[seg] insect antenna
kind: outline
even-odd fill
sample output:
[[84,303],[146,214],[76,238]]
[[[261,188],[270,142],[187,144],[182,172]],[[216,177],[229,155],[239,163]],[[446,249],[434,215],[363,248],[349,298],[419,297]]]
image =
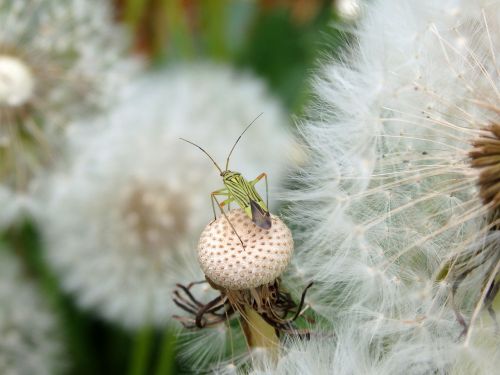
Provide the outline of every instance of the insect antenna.
[[203,148],[192,142],[183,138],[179,138],[179,139],[184,141],[192,145],[193,145],[198,148],[209,157],[212,162],[213,162],[216,167],[220,172],[222,174],[223,172],[216,162],[215,161]]
[[226,170],[228,170],[228,168],[230,157],[237,144],[243,135],[250,127],[263,113],[260,113],[243,131],[237,139],[230,151],[226,161]]

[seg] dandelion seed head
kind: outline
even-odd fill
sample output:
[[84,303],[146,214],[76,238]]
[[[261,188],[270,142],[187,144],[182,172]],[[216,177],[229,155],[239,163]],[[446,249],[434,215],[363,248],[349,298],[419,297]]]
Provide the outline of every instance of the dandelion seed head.
[[[456,345],[462,329],[455,312],[463,314],[471,329],[464,340],[472,341],[486,294],[498,274],[499,262],[498,248],[497,173],[496,127],[500,119],[498,47],[500,24],[497,2],[477,1],[422,2],[400,1],[377,1],[367,7],[365,15],[355,30],[355,48],[344,53],[338,61],[324,61],[322,74],[316,79],[317,100],[302,128],[304,143],[313,160],[297,174],[297,181],[303,189],[290,192],[289,199],[293,205],[288,219],[303,229],[297,231],[298,246],[293,262],[299,264],[302,274],[296,279],[318,281],[310,296],[315,302],[315,310],[338,327],[352,353],[336,358],[347,366],[335,373],[445,373],[461,359]],[[479,374],[491,365],[487,351],[478,350],[485,363],[474,362]],[[361,366],[353,364],[356,355]]]
[[[478,184],[484,169],[471,168],[470,154],[475,144],[491,138],[491,125],[499,121],[494,108],[498,108],[498,67],[494,47],[499,23],[488,4],[458,2],[453,4],[460,12],[453,11],[446,17],[436,16],[450,6],[430,4],[428,8],[402,3],[389,2],[372,7],[358,29],[358,51],[346,53],[341,62],[325,66],[323,77],[317,80],[318,99],[323,105],[322,114],[316,122],[313,109],[311,120],[304,129],[307,146],[312,152],[314,160],[298,179],[309,188],[290,197],[297,202],[296,216],[307,229],[306,248],[325,247],[325,254],[331,254],[343,264],[348,258],[357,258],[370,269],[372,261],[364,256],[366,252],[381,265],[381,269],[408,262],[423,269],[438,269],[449,254],[449,247],[464,250],[483,235],[491,207],[479,195],[492,199],[492,192]],[[333,268],[323,274],[343,284],[341,273]],[[311,263],[301,258],[301,251],[295,260],[303,266]],[[415,275],[405,275],[406,280],[419,280]],[[484,155],[483,151],[475,149],[478,159]],[[323,272],[311,269],[310,276]]]
[[[63,130],[73,118],[88,116],[106,108],[116,101],[123,83],[136,73],[140,64],[135,59],[126,57],[128,42],[127,33],[114,23],[109,4],[97,1],[73,0],[61,2],[50,0],[32,0],[20,1],[0,0],[0,181],[2,188],[11,190],[13,194],[22,194],[29,198],[36,186],[35,181],[43,169],[50,166],[58,159],[54,155],[59,154]],[[5,216],[0,221],[8,221]]]
[[175,191],[168,191],[166,187],[160,184],[156,187],[154,183],[146,184],[137,182],[126,186],[123,192],[122,213],[126,228],[132,242],[147,249],[157,247],[162,244],[169,243],[175,243],[177,238],[181,238],[186,235],[187,223],[187,218],[184,214],[185,210],[189,205],[181,190]]

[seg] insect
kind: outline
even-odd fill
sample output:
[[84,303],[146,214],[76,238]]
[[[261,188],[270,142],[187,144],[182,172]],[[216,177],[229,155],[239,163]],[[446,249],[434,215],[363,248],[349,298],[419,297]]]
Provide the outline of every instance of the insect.
[[[268,188],[267,173],[262,173],[253,180],[249,181],[244,178],[241,173],[229,170],[229,163],[231,155],[242,136],[255,122],[262,114],[261,113],[246,127],[237,139],[230,151],[226,160],[225,170],[222,170],[212,157],[203,148],[192,142],[183,138],[180,139],[193,145],[198,148],[209,157],[219,171],[225,187],[221,189],[213,191],[210,195],[215,218],[216,216],[214,201],[218,205],[223,215],[224,215],[243,245],[243,242],[228,219],[223,209],[225,205],[235,202],[242,208],[255,225],[266,230],[271,228],[271,217],[267,207],[268,197]],[[263,177],[265,179],[266,189],[266,204],[263,200],[255,188],[256,183],[260,181]],[[220,203],[216,196],[221,196],[225,198]]]

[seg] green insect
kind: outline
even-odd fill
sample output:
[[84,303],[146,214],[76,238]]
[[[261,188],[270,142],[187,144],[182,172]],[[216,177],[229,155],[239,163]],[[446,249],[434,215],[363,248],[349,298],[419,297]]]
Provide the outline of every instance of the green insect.
[[[262,173],[253,180],[249,181],[244,178],[241,173],[228,170],[230,157],[237,144],[243,135],[258,118],[263,114],[259,114],[244,130],[237,139],[230,151],[226,161],[225,170],[222,170],[212,157],[202,148],[194,143],[183,138],[180,139],[193,145],[198,148],[207,155],[219,171],[223,180],[224,188],[211,192],[211,200],[215,218],[216,216],[214,201],[218,205],[222,213],[226,218],[237,236],[236,231],[233,226],[229,221],[223,209],[225,205],[235,202],[243,209],[249,218],[258,226],[263,229],[270,229],[272,224],[270,213],[267,207],[268,195],[268,188],[267,173]],[[266,204],[263,200],[255,188],[256,183],[263,178],[265,179],[266,189]],[[220,203],[216,196],[223,196],[225,199]],[[243,245],[241,238],[238,237]]]

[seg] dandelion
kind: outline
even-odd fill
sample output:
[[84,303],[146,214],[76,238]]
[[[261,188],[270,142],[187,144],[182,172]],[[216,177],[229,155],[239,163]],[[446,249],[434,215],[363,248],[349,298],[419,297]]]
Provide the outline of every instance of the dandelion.
[[38,289],[23,277],[20,265],[15,257],[8,253],[3,247],[0,251],[0,373],[5,374],[54,374],[59,373],[64,369],[63,357],[64,353],[62,339],[57,326],[57,317],[48,304],[43,299]]
[[[61,131],[70,119],[109,106],[121,81],[128,78],[136,68],[137,63],[123,58],[128,43],[121,30],[113,25],[111,11],[105,3],[98,1],[73,0],[61,2],[48,0],[30,0],[22,1],[0,0],[0,195],[9,195],[9,200],[17,200],[16,195],[29,193],[34,176],[39,172],[41,167],[53,163],[59,144]],[[8,221],[3,216],[0,221]]]
[[210,192],[220,187],[220,176],[205,158],[179,138],[184,137],[203,144],[215,158],[225,158],[234,139],[261,111],[265,113],[244,141],[250,143],[258,139],[261,148],[240,146],[231,162],[248,175],[257,175],[265,167],[276,184],[285,166],[280,155],[263,153],[261,149],[279,149],[286,153],[287,146],[285,125],[286,121],[279,103],[270,97],[261,81],[235,72],[228,68],[209,65],[195,65],[153,74],[131,84],[124,100],[114,111],[90,124],[76,124],[72,129],[69,151],[72,155],[68,166],[52,177],[48,187],[40,223],[45,234],[48,260],[59,276],[65,289],[75,295],[80,305],[131,329],[150,324],[162,327],[176,310],[171,298],[171,292],[176,282],[188,282],[185,259],[195,248],[196,241],[193,237],[213,215],[210,200]]
[[[340,371],[336,373],[366,373],[399,357],[399,362],[384,373],[444,373],[457,370],[464,357],[474,358],[475,373],[487,373],[494,361],[490,350],[483,350],[474,338],[479,331],[490,332],[481,313],[486,308],[494,315],[491,305],[496,294],[500,263],[498,235],[498,176],[499,68],[497,60],[500,30],[498,3],[483,1],[418,2],[404,1],[377,1],[366,8],[366,15],[356,30],[357,46],[346,52],[338,63],[326,62],[316,82],[317,101],[302,125],[305,147],[311,157],[310,164],[298,174],[297,181],[303,188],[289,193],[289,199],[294,202],[289,220],[303,228],[298,232],[300,245],[293,263],[297,279],[316,281],[306,301],[341,332],[347,327],[346,336],[369,342],[356,345],[353,338],[343,345],[352,345],[351,349],[367,367],[360,371]],[[352,365],[351,356],[337,359]],[[429,348],[441,354],[433,356]]]
[[[293,322],[304,313],[303,306],[305,294],[310,285],[305,288],[299,304],[295,303],[289,294],[281,287],[279,278],[289,264],[293,250],[293,241],[290,229],[277,217],[271,214],[272,228],[263,229],[255,225],[242,209],[235,209],[206,226],[201,235],[198,246],[198,259],[205,275],[205,280],[187,285],[178,284],[174,296],[174,302],[192,316],[175,316],[188,329],[203,329],[207,327],[216,327],[224,323],[230,324],[236,313],[240,316],[239,324],[245,336],[248,348],[253,350],[249,353],[251,359],[270,357],[275,358],[279,353],[280,344],[278,334],[301,335]],[[193,285],[207,283],[214,289],[220,292],[218,296],[206,303],[199,301],[192,292]],[[233,357],[224,367],[233,366],[237,368],[245,364],[244,359],[239,366]],[[220,370],[221,361],[215,364]],[[225,331],[218,329],[225,336]],[[235,356],[234,349],[231,355]]]

